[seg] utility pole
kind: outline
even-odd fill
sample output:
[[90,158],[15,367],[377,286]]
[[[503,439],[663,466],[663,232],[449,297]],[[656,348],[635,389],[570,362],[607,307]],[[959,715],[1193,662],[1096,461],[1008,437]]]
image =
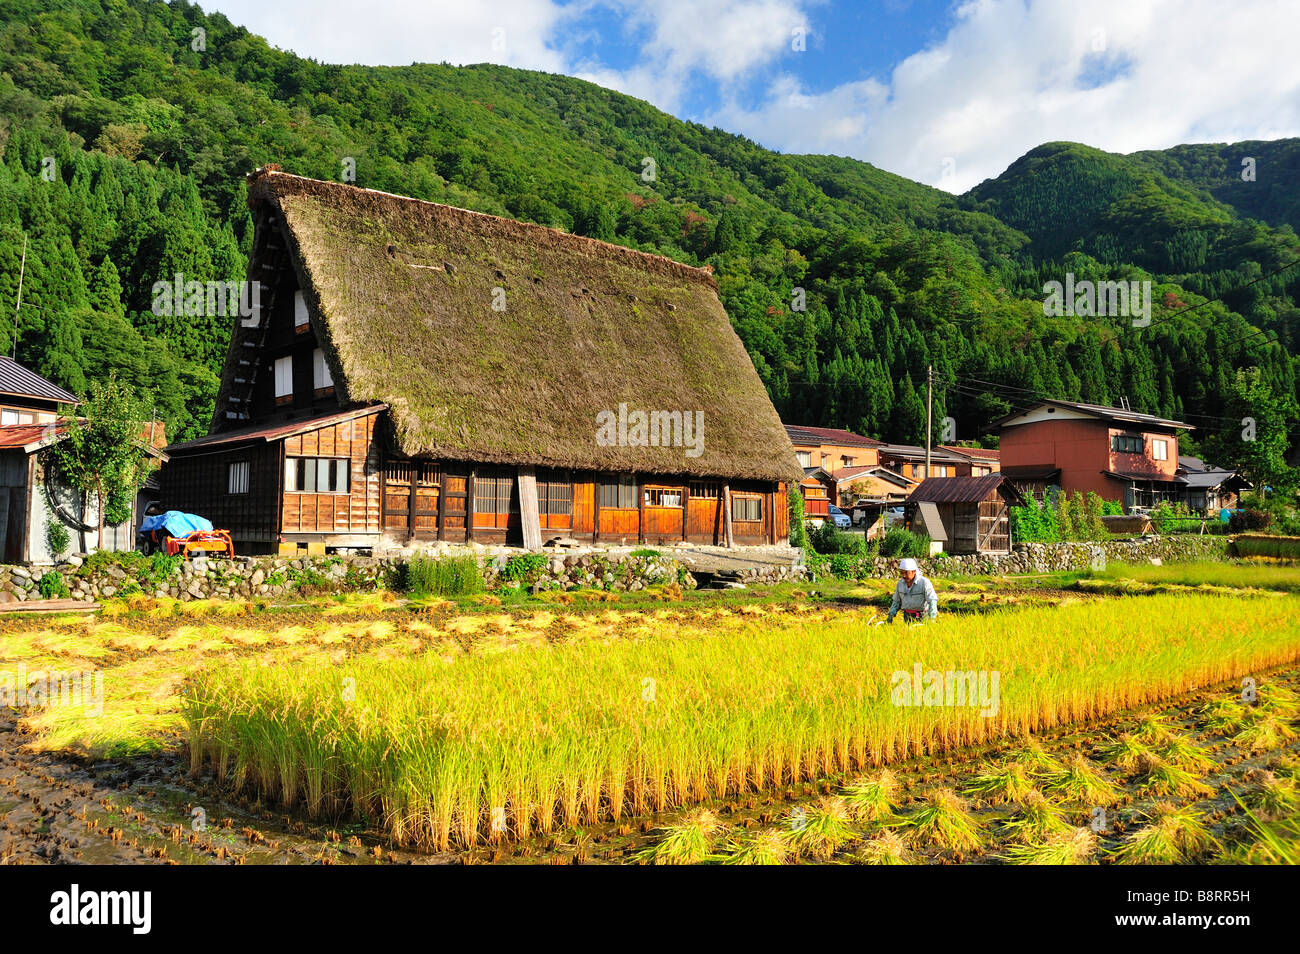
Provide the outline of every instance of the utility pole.
[[928,365],[927,370],[927,411],[926,440],[925,476],[928,480],[931,475],[932,412],[933,382],[933,365]]
[[18,332],[19,314],[21,306],[21,298],[23,282],[25,275],[25,259],[28,239],[24,231],[24,244],[20,269],[20,280],[18,285],[11,345],[11,359],[16,361],[16,352]]

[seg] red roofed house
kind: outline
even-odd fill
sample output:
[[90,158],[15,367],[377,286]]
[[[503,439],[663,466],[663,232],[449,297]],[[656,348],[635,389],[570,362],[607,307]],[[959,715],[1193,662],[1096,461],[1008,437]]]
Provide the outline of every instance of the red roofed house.
[[1021,491],[1041,496],[1048,487],[1059,487],[1064,493],[1094,492],[1107,500],[1122,500],[1126,509],[1151,507],[1161,502],[1187,499],[1187,481],[1178,475],[1179,434],[1191,428],[1185,423],[1119,408],[1047,399],[1025,410],[999,420],[1001,469]]

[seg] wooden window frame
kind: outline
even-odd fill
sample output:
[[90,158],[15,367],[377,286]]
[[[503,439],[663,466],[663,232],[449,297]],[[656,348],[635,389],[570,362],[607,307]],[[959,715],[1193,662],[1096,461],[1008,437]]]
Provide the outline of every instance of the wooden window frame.
[[[342,457],[285,455],[285,493],[297,495],[346,496],[351,495],[351,459]],[[342,476],[345,484],[343,489],[328,489],[322,490],[317,486],[318,477],[312,480],[313,485],[312,489],[302,489],[307,463],[311,462],[315,473],[319,476],[319,463],[328,461],[331,465],[332,483],[338,484],[338,476]],[[292,479],[289,469],[292,465],[294,469]]]
[[1114,434],[1111,441],[1111,450],[1116,453],[1145,454],[1146,446],[1145,438],[1141,435],[1121,434]]
[[[644,485],[642,491],[644,506],[668,509],[680,509],[684,506],[685,488],[677,486]],[[664,502],[669,496],[675,497],[677,502]]]
[[[636,492],[636,482],[633,476],[619,477],[617,481],[601,480],[597,488],[601,510],[639,510],[638,498]],[[616,503],[609,503],[606,498],[606,491],[610,488],[614,489],[613,497]]]
[[[733,491],[731,495],[733,512],[733,522],[760,523],[763,519],[763,495],[744,492],[738,493]],[[751,505],[757,509],[757,516],[752,518],[741,516],[742,508],[747,510]]]
[[[251,462],[246,459],[227,462],[227,496],[249,495],[251,484]],[[241,472],[236,468],[242,468],[242,481],[236,481],[236,474]],[[241,483],[243,489],[236,489]]]
[[[295,334],[302,334],[310,330],[310,315],[303,290],[296,290],[293,294],[293,317]],[[298,321],[301,314],[302,320]]]
[[[283,355],[272,360],[272,369],[274,398],[276,405],[292,404],[294,397],[294,361],[292,355]],[[280,369],[285,366],[282,362],[287,362],[288,374],[288,391],[281,393]]]

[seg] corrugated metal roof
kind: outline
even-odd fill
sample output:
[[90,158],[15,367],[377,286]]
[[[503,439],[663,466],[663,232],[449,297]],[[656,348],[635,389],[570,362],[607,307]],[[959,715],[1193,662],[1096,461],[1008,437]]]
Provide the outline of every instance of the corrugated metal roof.
[[917,487],[908,498],[909,502],[918,502],[922,501],[937,502],[969,503],[981,501],[1000,488],[1010,492],[1018,502],[1023,502],[1020,494],[1004,473],[994,473],[980,476],[940,477],[928,478]]
[[17,396],[30,397],[72,404],[79,403],[76,396],[8,357],[0,356],[0,393]]
[[999,427],[1037,407],[1048,406],[1071,410],[1120,423],[1139,424],[1189,430],[1194,428],[1186,423],[1128,409],[1051,399],[1044,399],[1027,409],[1014,412],[993,422],[991,426]]
[[297,434],[386,410],[387,405],[379,404],[356,409],[312,417],[222,432],[193,440],[169,446],[166,453],[173,455],[194,449],[260,441],[270,442],[286,438]]
[[[881,444],[878,448],[879,454],[883,457],[895,457],[912,461],[924,461],[926,454],[925,448],[917,445],[887,444]],[[931,460],[958,463],[968,463],[970,458],[963,455],[944,450],[936,446],[931,448]]]
[[43,443],[52,442],[62,429],[53,424],[0,425],[0,449],[5,450],[15,449],[34,450]]

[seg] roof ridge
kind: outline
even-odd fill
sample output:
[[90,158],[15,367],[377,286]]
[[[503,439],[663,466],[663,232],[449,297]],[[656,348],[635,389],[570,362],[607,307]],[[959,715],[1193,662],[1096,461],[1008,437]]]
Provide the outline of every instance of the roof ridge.
[[282,171],[274,163],[247,174],[250,206],[253,200],[253,188],[259,183],[269,183],[273,178],[328,187],[353,193],[363,193],[386,199],[427,206],[468,217],[476,217],[513,226],[544,231],[579,247],[585,244],[594,251],[609,255],[633,256],[681,271],[683,275],[718,289],[712,266],[692,266],[665,255],[645,251],[548,226],[512,218],[371,188],[312,178]]

